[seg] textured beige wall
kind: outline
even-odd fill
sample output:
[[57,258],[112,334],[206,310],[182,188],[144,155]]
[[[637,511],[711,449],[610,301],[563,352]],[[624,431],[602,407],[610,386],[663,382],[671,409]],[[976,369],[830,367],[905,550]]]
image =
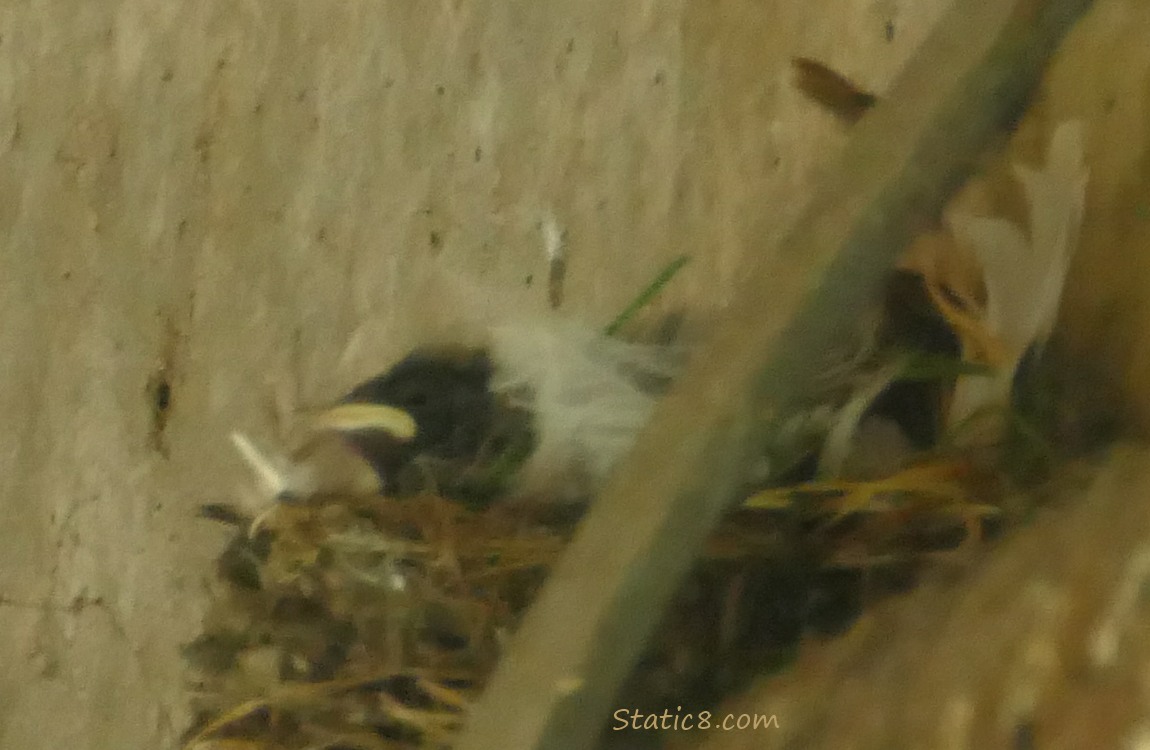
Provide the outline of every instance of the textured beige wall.
[[1064,298],[1063,318],[1072,339],[1082,352],[1108,364],[1108,369],[1118,374],[1141,426],[1150,432],[1150,265],[1150,45],[1145,43],[1150,33],[1150,4],[1136,0],[1096,0],[1096,7],[1068,38],[1061,58],[1051,69],[1045,96],[1019,139],[1032,146],[1045,126],[1060,119],[1081,118],[1088,126],[1087,162],[1091,169],[1083,234]]
[[[592,0],[172,3],[155,0],[10,1],[0,8],[0,364],[0,509],[0,747],[129,748],[168,745],[185,720],[177,648],[196,633],[202,593],[222,532],[192,518],[197,504],[227,496],[245,476],[225,437],[235,427],[268,440],[276,435],[267,404],[277,388],[305,406],[325,400],[427,336],[446,335],[465,318],[545,309],[547,268],[540,225],[550,221],[566,233],[569,265],[564,311],[605,322],[666,262],[684,252],[696,256],[663,302],[707,309],[722,304],[739,275],[739,262],[794,216],[815,172],[843,143],[843,127],[792,91],[788,59],[797,53],[819,58],[881,91],[927,30],[946,0],[627,2]],[[162,367],[173,385],[171,411],[160,446],[154,439],[148,385]],[[473,289],[465,309],[442,278],[455,275]]]

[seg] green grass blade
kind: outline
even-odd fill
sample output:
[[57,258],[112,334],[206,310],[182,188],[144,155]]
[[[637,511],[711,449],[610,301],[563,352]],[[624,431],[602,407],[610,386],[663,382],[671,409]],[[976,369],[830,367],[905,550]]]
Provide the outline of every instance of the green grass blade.
[[604,330],[606,336],[614,336],[643,308],[648,305],[685,265],[690,260],[690,256],[684,255],[675,259],[665,267],[661,271],[640,293]]

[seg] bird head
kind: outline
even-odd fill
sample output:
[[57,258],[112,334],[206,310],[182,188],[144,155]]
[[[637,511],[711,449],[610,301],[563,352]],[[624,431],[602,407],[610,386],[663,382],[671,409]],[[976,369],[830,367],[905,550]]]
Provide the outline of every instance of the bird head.
[[490,389],[492,369],[490,361],[482,350],[420,350],[409,355],[386,372],[356,386],[335,406],[320,415],[320,427],[338,432],[379,474],[385,490],[397,491],[400,473],[417,456],[445,462],[466,462],[478,455],[491,430],[496,404]]

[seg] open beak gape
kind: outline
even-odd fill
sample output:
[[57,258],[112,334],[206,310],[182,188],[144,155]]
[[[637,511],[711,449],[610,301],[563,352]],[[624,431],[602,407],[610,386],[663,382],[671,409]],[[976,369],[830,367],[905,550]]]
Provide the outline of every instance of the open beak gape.
[[347,434],[370,432],[384,433],[398,443],[408,443],[416,438],[417,428],[415,420],[407,411],[396,407],[382,404],[360,402],[337,405],[317,415],[314,425],[317,429]]

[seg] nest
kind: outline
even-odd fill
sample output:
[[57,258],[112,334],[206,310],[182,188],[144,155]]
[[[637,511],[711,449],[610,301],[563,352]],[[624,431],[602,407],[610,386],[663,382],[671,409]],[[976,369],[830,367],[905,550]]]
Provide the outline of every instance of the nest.
[[315,498],[305,506],[279,505],[253,529],[242,520],[215,511],[212,515],[242,526],[217,561],[220,587],[204,634],[185,652],[196,673],[198,729],[189,747],[213,747],[213,741],[242,739],[262,747],[434,747],[444,745],[462,720],[466,706],[497,660],[502,641],[542,582],[545,571],[562,551],[566,533],[562,526],[537,522],[504,510],[476,514],[440,497],[424,496],[391,503],[378,496],[334,496]]
[[[523,502],[473,510],[449,498],[427,495],[399,500],[366,494],[316,497],[304,505],[280,504],[256,523],[220,507],[205,508],[206,515],[236,527],[235,536],[217,560],[218,587],[201,637],[186,647],[197,718],[185,744],[189,748],[420,748],[449,746],[500,654],[570,537],[580,515],[569,507]],[[629,704],[659,706],[670,700],[715,700],[756,672],[785,664],[804,633],[835,633],[847,625],[868,598],[905,586],[922,560],[958,549],[981,535],[988,511],[966,502],[976,477],[969,465],[953,462],[918,467],[874,484],[809,484],[758,493],[729,517],[715,534],[626,690]]]

